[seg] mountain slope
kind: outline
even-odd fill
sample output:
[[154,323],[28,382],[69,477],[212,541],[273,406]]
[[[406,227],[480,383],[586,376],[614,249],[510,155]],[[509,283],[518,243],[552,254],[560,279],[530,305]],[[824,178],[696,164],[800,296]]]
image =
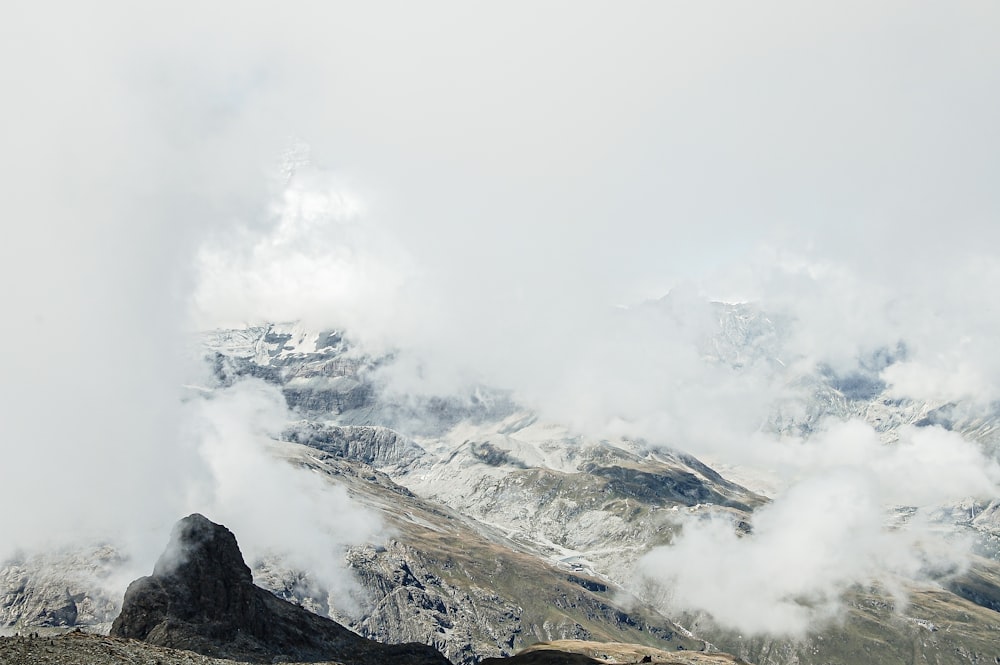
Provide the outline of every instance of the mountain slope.
[[[337,332],[314,333],[295,325],[212,332],[206,343],[217,381],[202,390],[219,390],[250,376],[267,381],[282,391],[294,415],[273,447],[274,454],[348,489],[355,500],[379,513],[393,532],[387,541],[355,547],[346,554],[350,569],[369,596],[359,617],[333,617],[363,635],[385,641],[418,641],[435,646],[455,662],[472,663],[485,656],[509,655],[536,642],[564,639],[629,642],[667,650],[712,650],[712,644],[755,662],[778,664],[881,662],[981,662],[992,658],[1000,584],[996,561],[1000,504],[984,499],[942,509],[941,516],[981,539],[984,555],[968,573],[941,580],[941,586],[913,587],[909,606],[896,605],[883,589],[855,589],[849,592],[846,618],[800,641],[778,638],[745,638],[720,629],[696,615],[678,615],[675,622],[623,593],[623,587],[635,591],[634,563],[653,546],[670,543],[687,517],[725,517],[744,536],[753,537],[754,512],[769,500],[731,481],[690,455],[639,440],[587,438],[555,423],[545,423],[501,392],[482,389],[466,397],[392,398],[381,391],[378,370],[393,359],[364,357]],[[906,349],[874,353],[851,371],[820,367],[808,372],[782,349],[785,322],[762,315],[751,306],[714,304],[699,351],[707,361],[737,371],[761,371],[790,386],[764,428],[806,436],[825,418],[860,417],[873,426],[890,446],[900,425],[947,427],[989,447],[1000,430],[996,412],[960,405],[921,404],[889,397],[878,373]],[[0,618],[23,625],[97,623],[104,614],[90,608],[74,617],[60,609],[65,599],[28,560],[6,567],[0,575]],[[257,583],[279,596],[319,611],[329,611],[321,590],[312,595],[296,583],[306,571],[290,570],[281,561],[251,561]],[[79,608],[108,607],[107,600],[82,581],[71,590]]]

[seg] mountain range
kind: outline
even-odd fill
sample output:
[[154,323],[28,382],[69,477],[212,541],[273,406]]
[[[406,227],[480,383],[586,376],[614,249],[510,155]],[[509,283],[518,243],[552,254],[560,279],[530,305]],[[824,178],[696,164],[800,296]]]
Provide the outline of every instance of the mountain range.
[[[466,395],[402,397],[385,392],[379,371],[394,359],[362,354],[342,331],[314,331],[298,324],[268,325],[206,333],[201,345],[213,371],[208,392],[249,380],[263,381],[281,391],[293,416],[270,446],[272,455],[346,490],[353,500],[378,514],[388,527],[385,540],[351,547],[344,556],[366,599],[358,616],[343,615],[324,590],[301,582],[308,573],[273,558],[250,562],[254,582],[278,598],[331,617],[363,637],[385,643],[418,642],[437,649],[454,663],[474,663],[484,658],[510,656],[536,643],[564,640],[638,645],[662,651],[727,652],[753,663],[978,663],[1000,658],[1000,566],[997,562],[1000,501],[978,496],[940,509],[943,520],[977,542],[973,567],[906,584],[906,603],[878,584],[847,589],[844,616],[804,636],[743,635],[704,616],[663,602],[662,590],[637,577],[636,565],[652,548],[673,542],[687,518],[726,519],[746,538],[754,538],[754,513],[771,502],[766,479],[736,472],[743,484],[676,447],[640,438],[587,436],[522,406],[511,392],[480,386]],[[735,372],[758,370],[795,387],[760,426],[771,432],[808,437],[825,418],[860,418],[892,446],[901,426],[955,431],[993,455],[1000,443],[1000,410],[957,403],[914,402],[888,394],[881,371],[907,354],[905,346],[874,350],[848,371],[821,365],[802,370],[783,348],[784,322],[746,305],[711,304],[711,329],[698,332],[701,358]],[[82,627],[105,633],[121,609],[120,601],[103,590],[123,555],[110,543],[70,551],[27,553],[0,566],[0,625],[11,631]],[[670,316],[670,302],[650,303]]]

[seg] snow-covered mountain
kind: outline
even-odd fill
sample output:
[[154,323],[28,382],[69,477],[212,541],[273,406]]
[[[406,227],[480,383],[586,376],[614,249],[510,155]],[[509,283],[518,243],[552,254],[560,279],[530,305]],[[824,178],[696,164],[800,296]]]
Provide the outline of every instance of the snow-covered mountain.
[[[207,333],[202,341],[214,374],[208,392],[254,377],[280,388],[293,415],[274,445],[274,454],[347,489],[354,499],[383,516],[394,534],[387,541],[350,549],[346,560],[367,595],[360,617],[340,616],[321,590],[302,582],[308,573],[274,559],[255,562],[256,583],[315,611],[328,612],[363,635],[385,641],[425,641],[459,663],[509,653],[537,640],[574,639],[634,642],[662,648],[712,649],[714,644],[758,663],[861,662],[911,662],[914,650],[932,662],[978,662],[989,654],[1000,619],[1000,570],[990,549],[1000,533],[1000,503],[981,496],[940,510],[981,541],[981,557],[973,571],[911,590],[909,607],[896,607],[884,588],[851,589],[846,619],[800,641],[737,635],[691,614],[666,618],[655,592],[636,580],[636,563],[654,547],[671,542],[690,518],[723,518],[745,535],[753,532],[754,512],[769,503],[769,497],[732,481],[677,447],[637,438],[589,436],[542,418],[502,390],[401,400],[384,394],[378,370],[393,358],[364,355],[340,332],[274,324]],[[951,429],[989,449],[997,444],[998,411],[954,403],[920,403],[889,397],[879,374],[906,350],[875,351],[847,372],[820,365],[805,367],[783,347],[787,323],[747,305],[712,304],[692,335],[702,359],[734,373],[753,371],[786,388],[760,427],[770,433],[808,436],[825,419],[859,418],[875,429],[889,446],[902,426]],[[115,601],[87,582],[116,554],[108,548],[7,562],[0,572],[0,622],[9,626],[101,624],[110,620]],[[742,468],[748,486],[768,487],[768,480]],[[670,319],[670,302],[649,303]]]

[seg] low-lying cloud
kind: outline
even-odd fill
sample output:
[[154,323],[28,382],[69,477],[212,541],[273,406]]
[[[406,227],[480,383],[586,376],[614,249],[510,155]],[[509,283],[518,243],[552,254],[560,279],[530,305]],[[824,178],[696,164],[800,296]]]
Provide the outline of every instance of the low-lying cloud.
[[850,589],[874,584],[893,594],[903,607],[906,602],[906,582],[928,582],[965,570],[973,543],[971,534],[956,531],[950,523],[935,519],[935,508],[970,497],[995,496],[1000,485],[1000,466],[978,447],[954,433],[935,428],[904,428],[896,445],[885,446],[870,425],[857,421],[827,423],[827,428],[809,440],[767,441],[756,452],[785,482],[772,503],[754,512],[752,534],[740,534],[731,520],[721,517],[686,520],[680,535],[670,546],[655,548],[641,560],[638,570],[645,584],[660,592],[655,600],[671,612],[693,612],[718,625],[745,633],[800,637],[844,616],[844,593]]
[[661,606],[670,613],[685,612],[704,613],[710,623],[748,635],[759,634],[800,637],[843,617],[845,592],[854,587],[878,584],[905,606],[904,580],[924,580],[965,569],[969,543],[944,540],[946,529],[937,532],[913,525],[887,530],[877,482],[857,471],[834,470],[798,483],[755,514],[753,534],[740,537],[730,521],[717,517],[685,524],[683,533],[672,546],[653,549],[640,563],[639,572],[663,591]]
[[273,558],[292,570],[307,574],[314,593],[327,597],[331,610],[353,616],[363,595],[358,584],[346,569],[345,556],[348,546],[376,541],[384,535],[379,516],[357,504],[342,486],[276,458],[273,446],[290,419],[283,394],[275,387],[250,378],[187,405],[196,413],[189,422],[194,423],[198,452],[203,461],[202,477],[189,485],[187,504],[226,525],[235,533],[250,562]]

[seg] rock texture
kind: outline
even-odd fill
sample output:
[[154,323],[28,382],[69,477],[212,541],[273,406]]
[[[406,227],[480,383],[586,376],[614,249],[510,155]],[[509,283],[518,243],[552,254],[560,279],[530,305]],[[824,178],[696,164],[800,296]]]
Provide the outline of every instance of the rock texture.
[[0,663],[5,665],[236,665],[235,661],[198,655],[187,651],[169,649],[141,642],[85,633],[77,630],[72,632],[59,635],[47,635],[31,632],[21,635],[0,638]]
[[303,421],[283,433],[283,438],[289,441],[309,446],[344,458],[353,460],[378,468],[384,472],[404,467],[423,455],[424,451],[416,444],[389,428],[376,426],[339,426],[309,421]]
[[450,661],[433,648],[420,644],[386,645],[363,638],[337,623],[281,599],[253,585],[251,572],[243,559],[234,536],[230,531],[198,514],[182,519],[175,528],[170,544],[155,566],[153,575],[134,581],[126,592],[121,613],[112,626],[111,636],[139,639],[160,646],[184,649],[211,656],[259,662],[272,662],[276,660],[315,662],[331,660],[358,664],[391,662],[418,665],[450,665]]
[[109,626],[118,612],[118,601],[105,590],[107,579],[122,562],[118,552],[108,544],[17,557],[0,564],[0,628],[7,627],[69,627],[77,625]]
[[[363,504],[380,513],[395,538],[350,549],[347,558],[348,567],[371,601],[361,617],[332,616],[363,636],[381,642],[421,641],[438,649],[456,664],[473,665],[484,657],[508,656],[537,641],[569,638],[644,643],[670,650],[679,647],[701,649],[704,643],[686,635],[682,629],[649,608],[633,606],[627,612],[614,603],[618,590],[583,571],[575,572],[568,566],[555,566],[524,550],[494,529],[414,495],[378,471],[342,457],[301,445],[283,444],[274,450],[294,466],[307,469],[342,487]],[[269,574],[258,568],[253,571],[258,584],[290,602],[327,612],[322,596],[302,597],[300,578],[273,568]]]

